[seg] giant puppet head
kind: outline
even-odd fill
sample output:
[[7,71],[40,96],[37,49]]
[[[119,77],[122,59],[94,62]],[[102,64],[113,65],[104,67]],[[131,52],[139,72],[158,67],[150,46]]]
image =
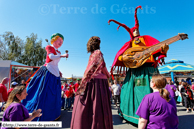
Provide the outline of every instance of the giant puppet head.
[[61,47],[63,43],[63,39],[64,39],[63,35],[60,34],[60,33],[56,33],[52,35],[51,38],[51,44],[57,49]]
[[143,7],[140,6],[136,7],[135,12],[135,16],[134,14],[135,20],[135,26],[132,28],[127,27],[126,25],[118,22],[115,20],[111,19],[108,21],[109,25],[111,21],[112,21],[118,24],[119,25],[117,29],[118,30],[120,26],[124,27],[129,33],[131,38],[132,39],[138,36],[140,36],[139,29],[139,23],[137,17],[137,9],[139,8],[143,9],[141,8]]

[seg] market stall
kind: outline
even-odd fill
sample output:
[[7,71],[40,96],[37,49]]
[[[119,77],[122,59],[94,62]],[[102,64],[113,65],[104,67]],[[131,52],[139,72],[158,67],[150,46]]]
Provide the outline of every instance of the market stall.
[[0,63],[0,79],[1,81],[4,77],[8,77],[10,78],[9,85],[6,87],[9,89],[11,82],[16,81],[14,82],[20,83],[22,79],[23,80],[26,82],[34,73],[38,69],[40,68],[36,66],[28,66],[24,64],[19,63],[14,61],[8,60],[1,60]]

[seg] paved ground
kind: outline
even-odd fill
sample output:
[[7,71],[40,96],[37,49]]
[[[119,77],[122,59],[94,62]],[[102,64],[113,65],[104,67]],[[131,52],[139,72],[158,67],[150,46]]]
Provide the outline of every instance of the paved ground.
[[[186,109],[179,104],[177,106],[178,111],[179,123],[179,129],[194,129],[194,113],[186,113]],[[115,106],[112,105],[113,122],[113,128],[116,129],[137,129],[137,125],[130,123],[126,122],[126,121],[121,119],[121,117],[117,114],[117,110]],[[61,118],[57,121],[62,121],[62,129],[70,129],[71,115],[72,111],[70,111],[62,110],[61,114]],[[3,113],[1,111],[0,116],[0,121],[2,118]]]

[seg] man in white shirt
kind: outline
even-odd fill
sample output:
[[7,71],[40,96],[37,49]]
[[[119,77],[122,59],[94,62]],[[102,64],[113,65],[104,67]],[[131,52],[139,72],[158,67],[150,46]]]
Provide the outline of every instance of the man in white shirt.
[[117,108],[117,99],[120,103],[120,96],[121,88],[119,84],[118,85],[116,80],[114,80],[114,83],[111,87],[113,91],[112,95],[115,97],[113,97],[114,99],[114,101]]

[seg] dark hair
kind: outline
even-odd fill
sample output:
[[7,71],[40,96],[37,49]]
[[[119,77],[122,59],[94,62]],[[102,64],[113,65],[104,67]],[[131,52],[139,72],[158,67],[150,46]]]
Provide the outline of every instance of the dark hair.
[[11,103],[15,101],[15,102],[19,102],[19,100],[16,96],[17,94],[21,95],[21,94],[24,90],[25,88],[26,90],[26,87],[22,85],[23,86],[18,86],[13,89],[9,95],[5,108],[6,109]]
[[101,42],[99,37],[95,36],[94,36],[92,37],[91,37],[87,43],[87,50],[88,54],[90,52],[96,51],[94,50],[100,49],[100,42]]
[[165,89],[163,88],[166,86],[167,82],[166,78],[163,76],[159,74],[154,75],[152,76],[152,80],[155,84],[156,88],[158,88],[160,93],[160,96],[166,100],[168,103],[170,100],[169,94],[170,95],[168,91]]
[[11,85],[11,88],[14,88],[18,85]]
[[187,82],[183,82],[183,86],[185,87],[189,85],[188,84]]

